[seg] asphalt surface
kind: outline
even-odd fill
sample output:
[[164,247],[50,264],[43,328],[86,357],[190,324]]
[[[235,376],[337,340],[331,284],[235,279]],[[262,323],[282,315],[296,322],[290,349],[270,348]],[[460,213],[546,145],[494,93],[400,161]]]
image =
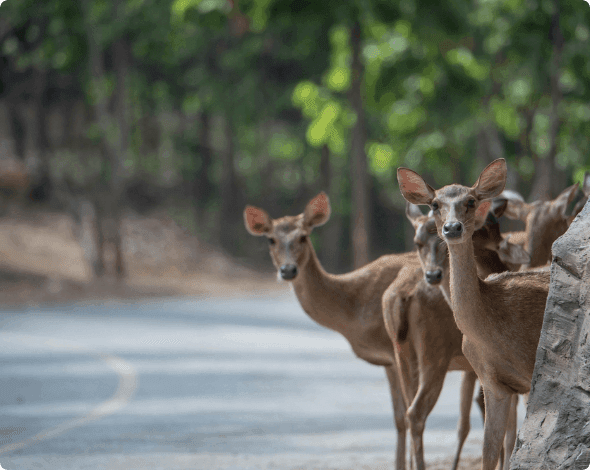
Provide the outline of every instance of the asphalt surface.
[[[231,469],[392,468],[396,435],[384,371],[355,358],[346,341],[337,334],[312,323],[291,295],[274,298],[156,300],[98,305],[70,305],[0,312],[0,464],[5,470],[28,469]],[[460,373],[448,374],[443,392],[426,425],[425,444],[427,462],[452,455],[455,447]],[[473,406],[472,430],[463,455],[480,455],[482,427],[479,411]]]

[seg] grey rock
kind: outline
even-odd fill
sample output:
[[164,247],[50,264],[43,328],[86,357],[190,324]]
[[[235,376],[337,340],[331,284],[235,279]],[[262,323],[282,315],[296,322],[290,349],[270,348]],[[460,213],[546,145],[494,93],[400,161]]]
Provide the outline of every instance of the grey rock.
[[586,204],[564,235],[555,241],[552,248],[551,282],[536,359],[526,417],[518,435],[516,446],[511,459],[510,470],[587,470],[590,465],[590,340],[590,204]]

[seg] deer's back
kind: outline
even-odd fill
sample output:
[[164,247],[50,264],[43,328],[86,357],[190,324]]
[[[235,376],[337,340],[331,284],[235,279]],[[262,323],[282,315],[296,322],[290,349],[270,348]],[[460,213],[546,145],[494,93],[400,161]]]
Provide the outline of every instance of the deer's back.
[[382,299],[385,291],[393,283],[404,268],[419,267],[419,261],[415,252],[408,252],[399,254],[385,255],[359,269],[343,275],[338,276],[353,299],[354,304],[351,308],[352,314],[344,325],[343,323],[339,331],[349,342],[353,350],[358,357],[370,363],[377,365],[391,365],[393,360],[393,346],[385,326],[382,307]]
[[405,253],[385,255],[370,263],[358,269],[346,274],[339,276],[342,281],[353,290],[358,303],[362,305],[376,303],[380,312],[381,306],[381,298],[384,292],[397,277],[402,269],[409,266],[413,267],[420,266],[418,257],[415,251]]
[[481,282],[481,288],[483,301],[486,306],[488,319],[484,317],[482,327],[484,336],[488,337],[488,344],[492,345],[498,357],[513,365],[526,382],[530,382],[532,376],[538,343],[542,326],[546,302],[549,288],[550,274],[542,271],[528,272],[510,272],[489,276],[485,282]]

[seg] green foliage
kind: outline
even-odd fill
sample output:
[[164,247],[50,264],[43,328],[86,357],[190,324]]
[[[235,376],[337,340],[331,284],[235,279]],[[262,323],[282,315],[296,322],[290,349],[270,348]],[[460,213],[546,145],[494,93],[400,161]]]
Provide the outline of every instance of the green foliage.
[[460,47],[449,51],[446,56],[448,63],[462,67],[467,75],[475,80],[482,81],[488,77],[490,72],[490,68],[488,64],[478,62],[473,55],[470,50],[463,47]]
[[[348,96],[353,82],[351,36],[352,24],[361,23],[362,96],[368,129],[364,146],[375,193],[403,209],[395,179],[395,168],[402,164],[428,174],[437,185],[479,172],[484,160],[503,155],[519,176],[519,188],[526,194],[535,179],[535,166],[539,159],[554,158],[555,171],[578,181],[590,164],[590,7],[581,0],[559,3],[553,0],[452,0],[436,2],[365,0],[346,3],[252,0],[231,3],[224,0],[89,0],[82,2],[7,0],[0,9],[6,32],[0,39],[0,56],[11,77],[0,85],[2,99],[12,93],[14,78],[28,77],[44,70],[54,83],[71,83],[71,90],[80,90],[90,108],[102,101],[111,103],[117,85],[112,65],[114,44],[121,38],[128,39],[131,51],[129,120],[131,154],[123,157],[128,174],[160,175],[165,169],[182,181],[210,181],[214,192],[204,205],[209,209],[220,206],[223,169],[220,157],[229,148],[225,124],[231,123],[235,146],[234,167],[241,196],[246,200],[272,197],[278,205],[287,205],[326,184],[338,194],[333,206],[344,219],[349,216],[351,184],[348,169],[351,132],[357,119]],[[52,166],[55,175],[69,172],[80,180],[109,169],[64,152],[53,155]],[[87,29],[92,27],[105,60],[105,76],[89,77]],[[115,143],[120,132],[115,121],[88,126],[87,135],[95,145],[104,137]],[[211,119],[211,142],[201,142],[197,123],[205,115]],[[559,7],[559,27],[564,40],[560,49],[551,34],[554,8]],[[158,133],[144,130],[141,124],[148,116],[157,116]],[[329,150],[330,175],[322,175],[322,152]],[[552,122],[558,122],[556,154],[552,155]],[[208,167],[202,151],[207,145],[213,161]],[[145,140],[155,140],[149,151],[145,149]]]
[[371,173],[377,176],[390,178],[392,176],[393,170],[398,164],[399,157],[393,148],[387,144],[376,142],[369,142],[365,149],[369,162]]
[[326,144],[334,154],[343,154],[348,146],[345,138],[346,131],[353,126],[356,120],[356,116],[343,100],[333,93],[326,87],[319,86],[309,81],[300,82],[295,88],[292,97],[293,104],[301,109],[304,116],[311,120],[306,133],[306,138],[309,144],[317,148]]
[[351,60],[351,51],[349,43],[349,32],[347,28],[343,26],[339,26],[332,29],[330,36],[330,40],[332,47],[332,53],[330,58],[331,66],[325,75],[323,80],[326,86],[331,90],[335,92],[343,92],[349,89],[351,82],[351,72],[350,68]]
[[300,139],[282,132],[275,132],[271,137],[268,144],[268,151],[270,156],[278,159],[293,160],[297,160],[303,156],[303,145]]
[[520,133],[522,125],[518,112],[513,103],[507,100],[501,100],[493,97],[490,101],[490,105],[495,124],[510,138],[516,138]]

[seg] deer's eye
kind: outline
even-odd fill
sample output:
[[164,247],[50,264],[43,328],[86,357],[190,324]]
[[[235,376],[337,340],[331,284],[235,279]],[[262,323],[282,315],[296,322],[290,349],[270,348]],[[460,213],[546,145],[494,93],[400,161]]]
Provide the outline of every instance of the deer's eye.
[[305,243],[307,241],[307,237],[308,236],[304,235],[300,237],[300,241],[301,243]]
[[467,201],[467,207],[470,208],[470,209],[475,207],[475,201],[476,203],[475,199],[472,198]]
[[273,238],[268,238],[268,241],[270,245],[274,245],[276,244],[276,240]]
[[437,211],[439,209],[439,205],[438,202],[434,201],[436,202],[432,202],[431,207],[431,208],[433,211]]

